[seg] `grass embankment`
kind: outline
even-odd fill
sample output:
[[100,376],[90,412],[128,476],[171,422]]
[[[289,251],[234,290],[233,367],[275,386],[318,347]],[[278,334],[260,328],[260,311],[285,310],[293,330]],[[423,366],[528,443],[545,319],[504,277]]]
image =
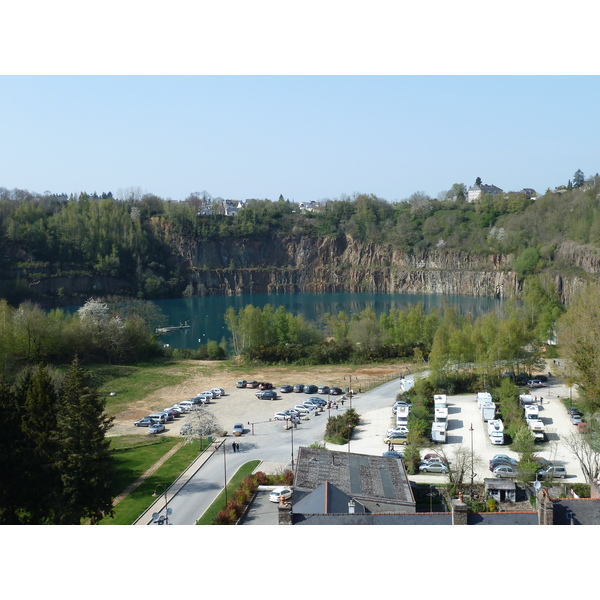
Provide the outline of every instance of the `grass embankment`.
[[226,499],[231,500],[233,494],[240,486],[245,477],[252,474],[261,461],[255,460],[245,464],[237,471],[228,484],[226,489],[227,495],[224,489],[200,519],[195,523],[198,525],[212,525],[218,514],[227,504]]
[[[175,386],[186,380],[192,372],[196,372],[195,364],[185,361],[177,361],[164,359],[145,363],[139,363],[132,365],[100,365],[89,367],[89,371],[101,394],[105,395],[107,400],[106,411],[111,416],[128,409],[130,404],[161,388],[168,386]],[[111,392],[115,396],[110,396]]]
[[[156,500],[152,495],[157,485],[162,484],[168,488],[189,466],[199,455],[199,443],[197,444],[185,444],[170,457],[153,473],[114,507],[114,517],[107,517],[101,520],[99,524],[114,525],[130,525]],[[156,463],[177,444],[182,440],[175,438],[163,438],[150,440],[142,439],[137,436],[130,436],[130,440],[123,436],[112,438],[111,443],[114,449],[113,458],[116,473],[114,483],[115,494],[120,494],[125,490]]]

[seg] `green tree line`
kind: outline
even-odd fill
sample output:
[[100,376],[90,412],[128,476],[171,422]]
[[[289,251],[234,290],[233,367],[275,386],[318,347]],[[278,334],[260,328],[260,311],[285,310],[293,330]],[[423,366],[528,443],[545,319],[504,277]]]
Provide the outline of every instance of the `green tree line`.
[[114,298],[103,302],[91,298],[75,314],[58,309],[45,311],[37,305],[27,301],[14,308],[5,300],[0,300],[0,367],[8,375],[13,375],[25,366],[42,362],[53,364],[67,364],[76,357],[83,363],[119,363],[134,362],[157,355],[159,351],[155,331],[156,327],[164,325],[164,316],[152,302]]
[[110,194],[37,194],[22,190],[0,190],[0,294],[15,304],[25,299],[33,299],[31,283],[43,278],[78,274],[117,278],[140,298],[179,297],[189,285],[190,277],[184,249],[190,244],[205,240],[228,240],[244,237],[257,237],[265,241],[271,236],[350,237],[364,242],[383,244],[409,252],[421,252],[437,248],[483,254],[507,254],[513,257],[512,267],[522,278],[551,269],[561,269],[554,261],[554,252],[560,242],[570,240],[583,244],[600,245],[600,177],[582,178],[579,174],[574,185],[547,191],[534,199],[521,192],[482,196],[474,202],[466,202],[466,185],[457,183],[434,199],[419,191],[399,202],[389,202],[370,193],[322,200],[316,210],[309,212],[290,200],[248,199],[233,217],[225,214],[225,201],[202,194],[193,194],[181,201],[166,200],[152,194],[138,195],[117,199]]

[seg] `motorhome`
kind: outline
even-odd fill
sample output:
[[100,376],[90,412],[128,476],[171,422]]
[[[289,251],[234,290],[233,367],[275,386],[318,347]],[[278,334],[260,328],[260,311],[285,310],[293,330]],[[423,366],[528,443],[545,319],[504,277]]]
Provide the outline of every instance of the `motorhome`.
[[525,417],[527,420],[532,419],[539,419],[539,407],[536,405],[532,404],[530,405],[528,404],[524,406]]
[[545,428],[544,424],[542,420],[538,418],[538,419],[531,418],[526,420],[527,423],[536,441],[544,442],[545,438]]
[[519,403],[521,407],[524,407],[528,405],[532,405],[533,403],[533,397],[530,395],[519,395]]
[[490,440],[492,444],[496,445],[500,445],[504,444],[504,428],[502,420],[498,419],[492,419],[488,421],[488,435]]
[[446,443],[446,427],[444,423],[438,422],[433,422],[431,430],[431,441],[438,443]]
[[484,421],[488,421],[495,418],[496,408],[495,404],[492,402],[488,402],[481,405],[481,411],[482,417]]
[[448,425],[448,408],[435,407],[434,410],[434,423],[440,423],[444,424],[444,427],[447,431]]
[[477,393],[477,400],[479,408],[481,408],[482,403],[486,403],[493,402],[492,396],[490,393],[486,392],[479,392],[481,393]]
[[447,396],[445,395],[434,395],[434,407],[437,408],[447,408]]

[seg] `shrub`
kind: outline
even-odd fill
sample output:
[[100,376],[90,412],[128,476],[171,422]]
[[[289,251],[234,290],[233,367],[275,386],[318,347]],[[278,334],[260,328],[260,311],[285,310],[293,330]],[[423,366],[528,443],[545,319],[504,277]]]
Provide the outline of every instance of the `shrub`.
[[489,512],[496,512],[497,508],[497,502],[495,498],[488,498],[487,503],[487,507]]
[[257,485],[266,485],[268,479],[266,474],[264,472],[260,471],[255,473],[255,480]]

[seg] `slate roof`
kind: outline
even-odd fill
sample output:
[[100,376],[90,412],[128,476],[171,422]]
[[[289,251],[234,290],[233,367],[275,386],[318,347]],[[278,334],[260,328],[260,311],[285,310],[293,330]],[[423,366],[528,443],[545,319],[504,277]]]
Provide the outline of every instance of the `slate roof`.
[[469,514],[467,517],[467,525],[539,525],[539,519],[537,511],[526,511],[522,512],[512,511],[504,512],[482,513]]
[[[329,482],[326,481],[311,492],[305,495],[293,503],[293,513],[312,514],[349,513],[348,503],[354,499]],[[355,508],[355,513],[365,513],[365,507],[361,503],[354,500]]]
[[405,504],[405,511],[414,510],[415,502],[409,481],[402,461],[394,458],[334,451],[321,448],[300,447],[299,449],[294,481],[295,490],[312,491],[327,481],[352,498],[378,503],[390,501],[400,506]]
[[293,521],[294,525],[452,525],[452,517],[451,513],[410,513],[398,514],[380,513],[374,514],[370,513],[360,514],[310,515],[311,514],[293,515]]
[[564,499],[553,500],[554,516],[554,525],[566,525],[571,524],[571,517],[573,520],[573,524],[580,525],[600,525],[600,501],[597,499],[585,498],[575,499],[568,498]]

